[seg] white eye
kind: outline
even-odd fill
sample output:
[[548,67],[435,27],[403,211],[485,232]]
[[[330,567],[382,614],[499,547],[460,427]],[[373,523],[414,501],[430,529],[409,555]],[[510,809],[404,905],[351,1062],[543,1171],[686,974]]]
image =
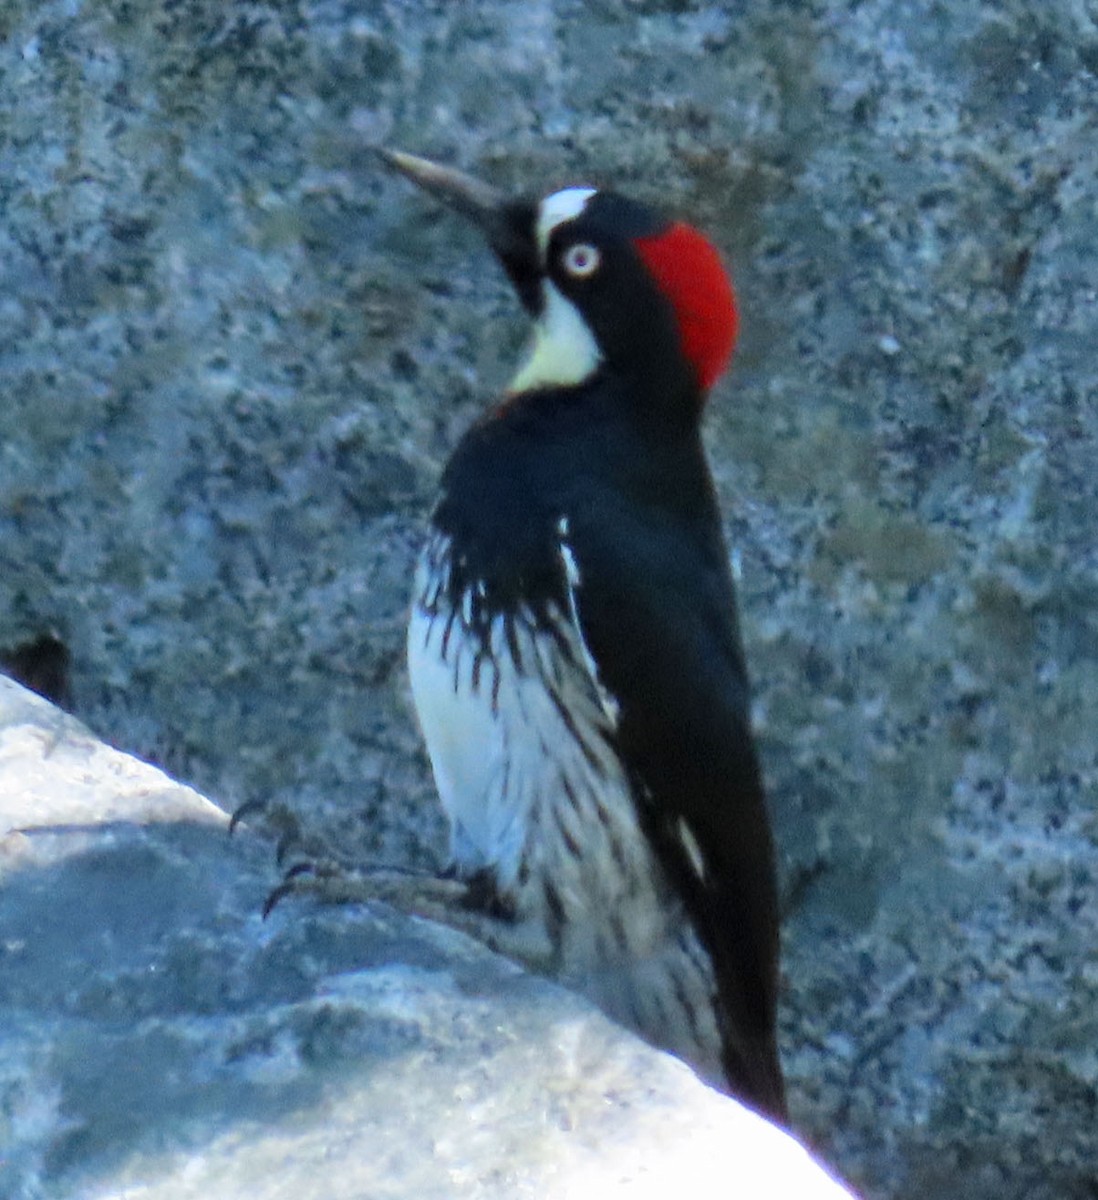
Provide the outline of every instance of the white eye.
[[601,256],[599,250],[593,245],[586,243],[577,243],[568,247],[562,255],[562,263],[566,271],[574,277],[581,278],[589,277],[597,271],[601,262]]

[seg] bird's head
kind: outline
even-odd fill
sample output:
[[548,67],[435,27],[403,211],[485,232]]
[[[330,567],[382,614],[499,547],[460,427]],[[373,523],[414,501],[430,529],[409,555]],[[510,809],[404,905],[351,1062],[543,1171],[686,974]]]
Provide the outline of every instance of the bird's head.
[[531,355],[511,383],[512,392],[578,384],[603,369],[625,376],[644,393],[669,399],[689,394],[699,412],[705,395],[730,361],[738,325],[734,291],[716,250],[706,238],[690,226],[613,192],[578,186],[557,191],[539,201],[516,199],[463,173],[411,154],[383,149],[384,161],[481,227],[535,324]]

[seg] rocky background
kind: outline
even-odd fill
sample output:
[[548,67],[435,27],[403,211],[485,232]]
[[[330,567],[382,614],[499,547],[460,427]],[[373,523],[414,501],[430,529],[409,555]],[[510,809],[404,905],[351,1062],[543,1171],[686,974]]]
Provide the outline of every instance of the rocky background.
[[517,306],[476,235],[377,169],[364,147],[379,140],[444,159],[518,190],[594,180],[664,203],[709,229],[733,261],[745,326],[735,369],[713,396],[708,432],[736,565],[788,906],[782,1041],[797,1126],[871,1196],[1073,1200],[1098,1196],[1098,150],[1098,11],[1086,0],[760,0],[716,6],[673,0],[250,3],[0,2],[0,656],[7,670],[67,704],[99,734],[202,788],[226,808],[261,799],[295,815],[304,835],[354,858],[437,865],[443,831],[407,697],[401,645],[410,568],[439,469],[457,436],[509,374],[525,336]]

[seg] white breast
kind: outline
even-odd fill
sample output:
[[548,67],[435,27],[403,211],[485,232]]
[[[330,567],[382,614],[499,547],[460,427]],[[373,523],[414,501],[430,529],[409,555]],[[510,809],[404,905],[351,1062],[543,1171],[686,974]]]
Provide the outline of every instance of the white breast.
[[[613,722],[585,665],[585,652],[568,612],[549,611],[553,632],[541,627],[530,609],[522,608],[510,617],[482,614],[472,591],[463,595],[456,609],[448,607],[438,586],[438,553],[425,556],[419,571],[408,639],[408,658],[413,695],[442,802],[452,825],[452,852],[460,868],[493,867],[501,890],[510,893],[535,870],[560,868],[564,879],[574,875],[578,858],[602,862],[621,851],[612,848],[612,840],[635,848],[633,856],[648,854],[638,831],[625,773],[611,745]],[[644,869],[647,863],[628,863],[630,873]]]

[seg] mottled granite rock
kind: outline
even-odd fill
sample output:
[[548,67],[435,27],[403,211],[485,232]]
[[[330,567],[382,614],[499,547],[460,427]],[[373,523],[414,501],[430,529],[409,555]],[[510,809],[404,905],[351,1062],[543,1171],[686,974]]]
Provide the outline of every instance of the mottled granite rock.
[[833,1200],[848,1196],[789,1136],[699,1083],[684,1065],[653,1051],[559,988],[533,979],[456,932],[373,905],[259,919],[265,859],[255,838],[227,839],[225,815],[201,795],[96,740],[74,720],[0,676],[0,1194],[9,1200],[48,1198],[353,1198],[662,1197],[685,1185],[698,1197],[725,1197],[733,1175],[745,1200],[778,1195]]
[[714,396],[708,430],[734,550],[789,905],[783,1040],[796,1118],[852,1175],[882,1194],[920,1198],[935,1187],[996,1200],[1092,1197],[1098,1150],[1098,824],[1098,135],[1098,29],[1092,7],[1074,0],[765,0],[735,7],[674,0],[222,3],[76,5],[45,0],[0,11],[0,658],[59,691],[95,730],[232,804],[257,797],[292,806],[306,831],[356,857],[435,863],[443,845],[437,808],[406,698],[400,647],[409,568],[440,464],[460,431],[506,377],[524,335],[516,304],[474,235],[378,172],[361,148],[377,138],[449,159],[507,185],[606,180],[695,216],[729,249],[741,294],[745,336],[733,373]]

